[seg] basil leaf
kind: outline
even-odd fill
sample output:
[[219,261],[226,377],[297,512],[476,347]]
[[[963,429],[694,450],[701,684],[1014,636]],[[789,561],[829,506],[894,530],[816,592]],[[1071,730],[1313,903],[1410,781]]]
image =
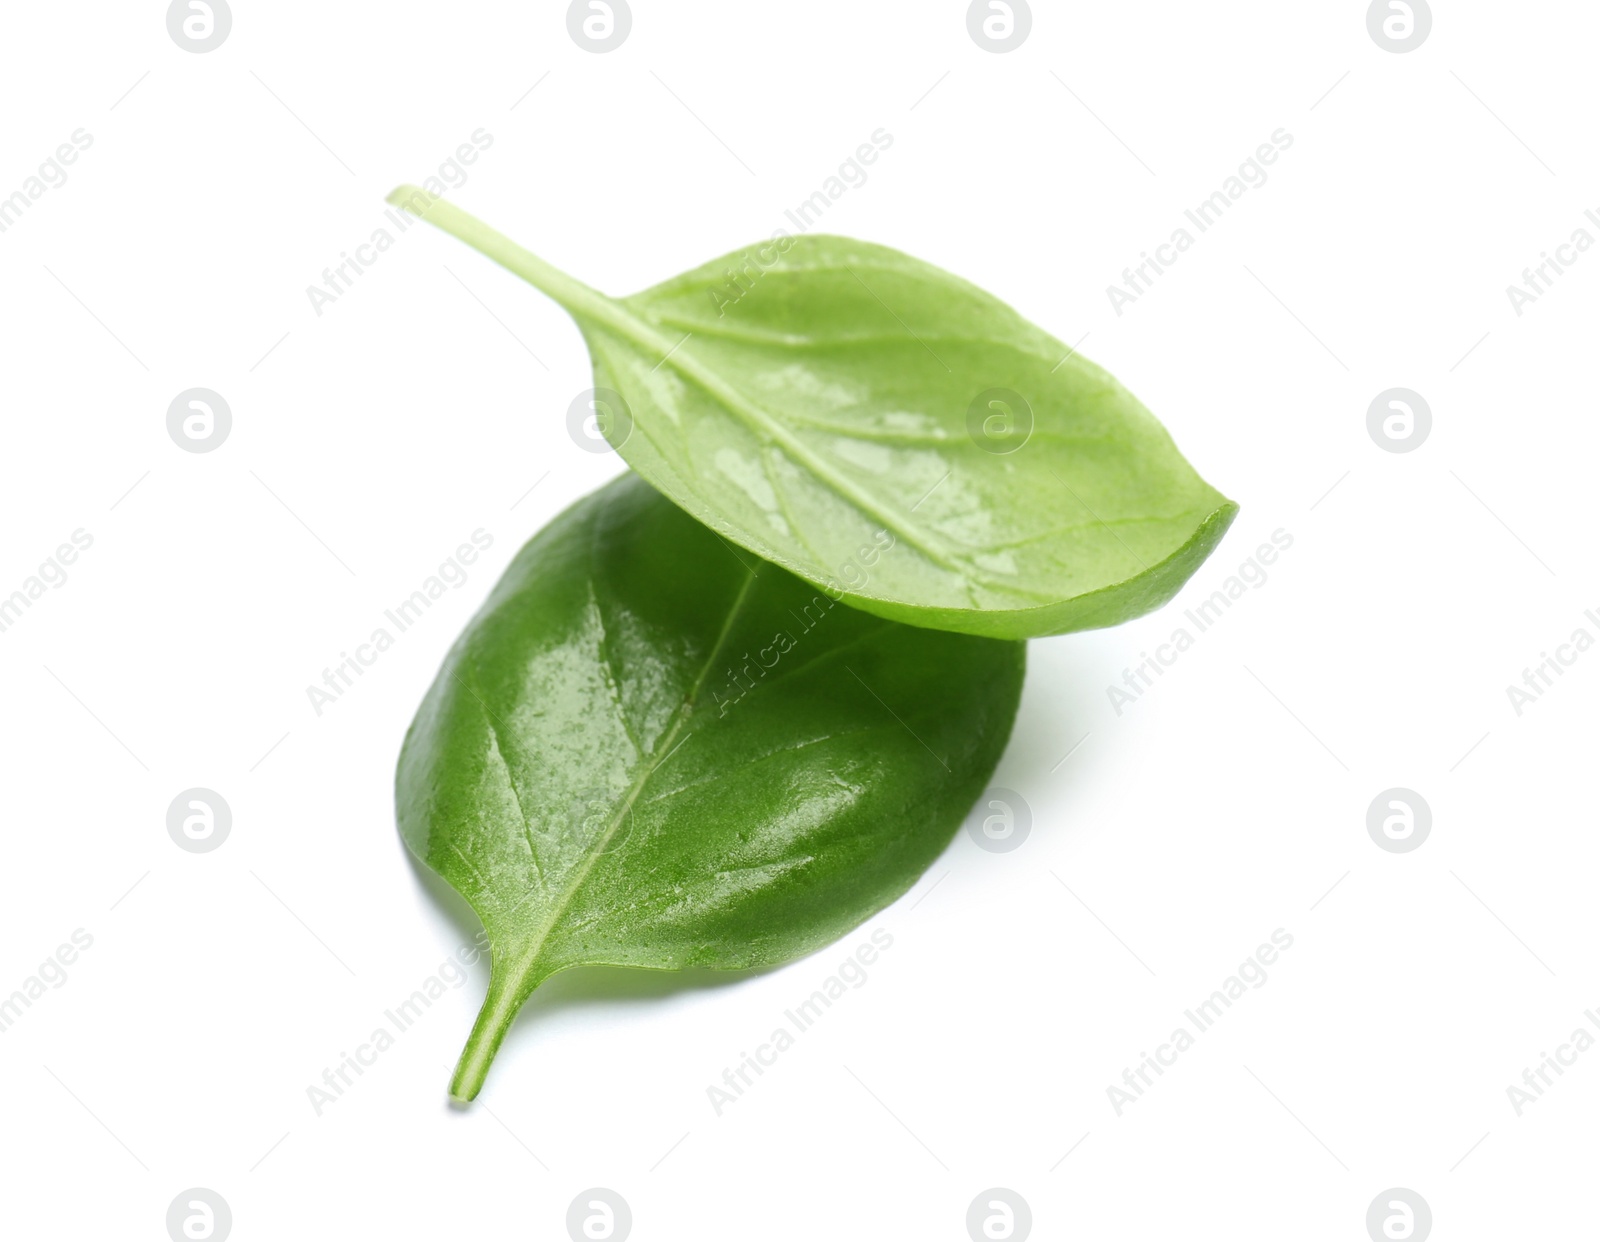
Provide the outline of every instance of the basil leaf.
[[939,854],[999,762],[1019,702],[1024,645],[899,625],[849,609],[784,571],[740,554],[630,473],[575,505],[526,545],[448,656],[406,737],[397,772],[398,819],[409,848],[464,896],[483,922],[493,947],[489,994],[451,1085],[455,1098],[473,1099],[513,1017],[541,980],[586,963],[661,969],[765,967],[811,953],[901,895]]
[[[721,534],[866,611],[911,624],[998,637],[1021,638],[1113,625],[1156,608],[1171,598],[1220,540],[1238,508],[1199,477],[1152,415],[1117,381],[987,293],[939,269],[886,247],[830,236],[788,237],[732,254],[630,298],[612,299],[568,277],[458,208],[417,188],[401,187],[389,199],[450,232],[543,290],[575,316],[593,355],[596,387],[620,393],[625,408],[603,430],[629,464],[677,503]],[[895,536],[897,551],[862,581],[854,549],[880,528]]]

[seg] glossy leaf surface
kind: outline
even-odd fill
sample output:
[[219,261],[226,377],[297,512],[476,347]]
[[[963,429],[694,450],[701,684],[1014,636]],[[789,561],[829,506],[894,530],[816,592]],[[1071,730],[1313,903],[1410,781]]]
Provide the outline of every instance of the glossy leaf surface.
[[[449,231],[549,294],[576,318],[593,355],[596,388],[620,395],[619,409],[603,409],[602,429],[630,465],[685,509],[729,539],[871,613],[912,624],[1008,639],[1118,624],[1166,603],[1221,539],[1237,507],[1200,478],[1156,419],[1112,377],[990,295],[945,271],[883,246],[832,236],[788,237],[732,254],[632,297],[612,299],[565,275],[449,203],[404,186],[390,200]],[[860,574],[855,550],[882,530],[894,537],[895,549],[870,576]]]
[[788,573],[740,553],[630,473],[575,505],[526,545],[450,653],[406,737],[397,774],[398,819],[408,846],[464,896],[484,923],[493,949],[490,992],[451,1088],[458,1099],[475,1097],[507,1027],[528,995],[553,972],[588,963],[650,968],[748,968],[785,962],[832,941],[904,892],[942,850],[998,763],[1016,712],[1023,675],[1023,644],[905,626],[850,609]]

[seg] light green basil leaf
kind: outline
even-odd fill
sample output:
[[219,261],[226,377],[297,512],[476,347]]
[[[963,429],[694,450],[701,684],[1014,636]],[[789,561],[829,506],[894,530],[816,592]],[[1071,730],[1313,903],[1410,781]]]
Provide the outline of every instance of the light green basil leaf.
[[[1156,419],[1116,380],[982,290],[940,269],[882,246],[831,236],[786,237],[730,255],[632,297],[612,299],[567,276],[448,202],[404,186],[389,199],[457,236],[547,293],[575,317],[589,345],[602,407],[602,429],[631,467],[720,534],[868,612],[917,625],[1011,639],[1117,624],[1165,604],[1216,546],[1237,508],[1197,475]],[[894,538],[896,551],[867,573],[857,552],[881,530]]]
[[1015,718],[1023,675],[1024,644],[909,627],[853,610],[778,568],[739,553],[631,473],[575,505],[526,545],[450,653],[407,735],[397,772],[398,820],[409,848],[464,896],[483,922],[493,948],[489,994],[450,1088],[458,1099],[473,1099],[516,1012],[541,981],[566,968],[591,964],[660,969],[758,967],[784,962],[826,945],[902,894],[943,849],[996,766]]

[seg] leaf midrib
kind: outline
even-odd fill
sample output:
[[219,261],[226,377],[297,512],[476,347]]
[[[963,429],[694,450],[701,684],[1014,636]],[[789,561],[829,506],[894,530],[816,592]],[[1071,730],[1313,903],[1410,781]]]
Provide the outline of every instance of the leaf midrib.
[[[704,367],[687,346],[672,350],[662,361],[696,384],[751,427],[769,436],[786,454],[859,509],[873,517],[933,563],[958,577],[970,596],[976,586],[1001,595],[1049,598],[1045,593],[1024,590],[963,560],[964,553],[933,545],[881,507],[844,475],[737,391],[725,385],[709,368]],[[634,344],[662,350],[664,341],[622,304],[606,299],[618,312],[615,322],[601,321]],[[1140,577],[1143,571],[1135,571],[1110,586],[1121,586]],[[641,331],[636,337],[623,330],[623,324],[631,324]]]
[[[1013,586],[985,576],[982,570],[905,522],[818,455],[776,419],[729,384],[686,347],[688,336],[672,344],[628,302],[605,295],[563,272],[450,203],[424,194],[427,206],[418,212],[415,188],[401,187],[389,199],[427,218],[535,286],[565,308],[584,327],[585,321],[607,328],[627,342],[661,354],[657,367],[670,363],[672,370],[700,387],[739,420],[775,444],[822,483],[922,555],[931,563],[956,576],[975,603],[978,584],[1003,593],[1016,593]],[[844,260],[807,265],[806,271],[899,269],[899,263],[881,264],[865,256],[859,264]],[[946,273],[955,289],[963,288],[979,299],[990,298],[982,290]]]
[[602,834],[591,844],[583,859],[563,885],[548,914],[530,937],[519,939],[520,960],[509,993],[520,997],[529,978],[542,966],[541,955],[545,943],[632,810],[644,787],[673,748],[693,712],[710,671],[717,664],[758,576],[747,566],[743,583],[729,608],[724,624],[685,697],[672,724],[648,756],[642,757],[639,770]]
[[577,317],[586,317],[635,345],[646,347],[664,355],[661,364],[666,364],[710,395],[750,428],[767,437],[834,491],[941,567],[965,579],[973,572],[879,503],[810,449],[771,415],[730,385],[682,343],[675,347],[622,303],[605,297],[608,313],[595,315],[591,306],[581,311],[570,305],[566,308]]
[[[934,563],[967,580],[972,571],[951,560],[945,551],[935,548],[832,469],[765,412],[680,348],[684,341],[671,344],[627,304],[602,293],[564,273],[453,204],[409,187],[400,187],[389,199],[430,220],[533,285],[566,309],[582,326],[586,320],[609,328],[624,339],[663,355],[657,367],[670,362],[673,369],[723,403],[732,414],[783,447],[787,453],[862,511],[875,518]],[[426,205],[419,211],[414,202],[420,193]]]

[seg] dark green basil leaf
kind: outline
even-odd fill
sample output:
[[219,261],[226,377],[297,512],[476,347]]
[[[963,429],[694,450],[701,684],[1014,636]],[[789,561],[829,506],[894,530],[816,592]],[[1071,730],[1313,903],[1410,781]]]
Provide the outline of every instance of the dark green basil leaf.
[[397,772],[398,823],[410,849],[468,899],[493,944],[490,992],[451,1086],[456,1098],[473,1099],[513,1017],[539,983],[560,970],[589,963],[648,968],[746,968],[782,963],[832,941],[903,893],[942,850],[999,761],[1018,705],[1024,662],[1023,644],[908,627],[856,611],[783,571],[736,550],[630,474],[575,505],[527,544],[449,655],[406,737]]
[[[597,388],[615,390],[625,407],[604,430],[627,462],[676,502],[719,533],[868,612],[917,625],[1011,639],[1117,624],[1166,603],[1218,543],[1237,508],[1198,476],[1154,417],[1116,380],[982,290],[942,270],[886,247],[830,236],[787,237],[732,254],[630,298],[612,299],[568,277],[458,208],[419,189],[400,187],[389,199],[452,233],[546,292],[574,315],[591,349]],[[863,582],[855,572],[855,550],[878,529],[894,535],[896,550]]]

